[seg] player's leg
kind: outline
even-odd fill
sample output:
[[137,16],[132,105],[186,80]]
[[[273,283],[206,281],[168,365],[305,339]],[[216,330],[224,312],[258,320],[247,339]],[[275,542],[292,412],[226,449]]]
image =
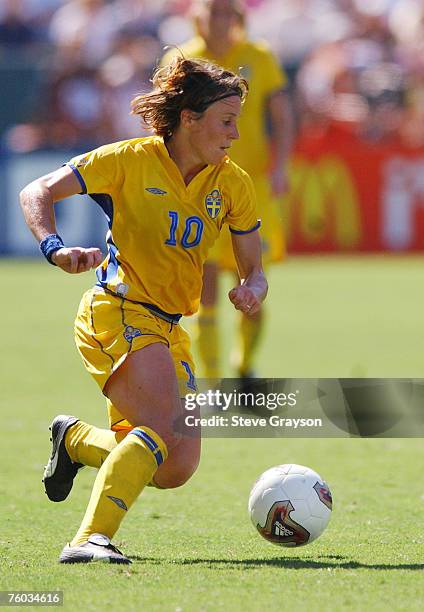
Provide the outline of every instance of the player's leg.
[[204,264],[203,273],[203,286],[201,298],[201,305],[199,311],[197,322],[198,327],[197,334],[197,339],[199,354],[203,369],[203,373],[206,378],[218,378],[220,374],[219,369],[220,351],[218,317],[218,265],[212,260]]
[[[58,451],[56,449],[60,447],[61,452],[59,461],[53,459],[49,464],[56,463],[55,477],[45,478],[45,484],[46,492],[52,501],[63,501],[68,495],[72,487],[73,480],[80,468],[86,466],[100,468],[110,453],[128,434],[130,430],[112,431],[99,428],[67,415],[60,415],[53,420],[52,429],[53,440],[56,442],[53,456],[56,457]],[[171,449],[168,455],[168,461],[163,463],[158,469],[151,484],[159,488],[175,488],[185,483],[197,468],[200,458],[200,429],[196,427],[187,428],[183,421],[181,430],[182,438],[175,448]],[[59,424],[67,428],[62,436],[53,433]],[[186,401],[182,399],[182,413]],[[190,412],[195,417],[197,413]],[[56,469],[61,466],[61,470]]]
[[[190,339],[186,331],[179,325],[174,327],[169,334],[170,348],[178,380],[181,403],[181,419],[175,423],[175,430],[181,435],[181,439],[176,446],[169,451],[168,460],[160,465],[155,475],[149,484],[158,488],[174,488],[180,486],[186,482],[196,470],[199,463],[201,446],[200,435],[200,427],[187,426],[184,419],[185,409],[185,401],[183,397],[187,392],[192,392],[195,388],[194,365],[190,350]],[[126,435],[131,428],[129,423],[108,398],[107,402],[109,419],[111,428],[124,428],[120,431],[107,431],[79,421],[71,425],[66,435],[66,448],[73,461],[99,468],[103,463],[109,454]],[[198,409],[190,412],[191,416],[198,416]]]
[[50,426],[51,433],[52,451],[44,472],[43,480],[46,493],[50,500],[57,502],[65,500],[68,496],[72,488],[74,479],[81,468],[85,466],[100,468],[107,456],[126,435],[126,431],[112,431],[99,428],[79,420],[75,416],[65,415],[57,415]]
[[[99,428],[67,415],[58,415],[54,420],[51,427],[52,434],[53,450],[44,474],[44,484],[46,493],[51,501],[60,502],[67,498],[72,488],[74,479],[81,468],[87,466],[99,469],[110,453],[123,439],[127,435],[129,430],[113,431]],[[172,488],[180,486],[185,483],[197,468],[200,457],[200,434],[195,427],[191,427],[178,444],[168,455],[168,461],[163,463],[158,469],[150,484],[158,488]]]
[[[101,429],[78,420],[70,429],[66,439],[66,448],[73,448],[68,453],[72,460],[80,466],[87,466],[100,468],[110,453],[129,432],[125,430],[117,432]],[[201,448],[200,429],[196,427],[191,427],[184,432],[179,443],[169,451],[167,461],[161,464],[157,470],[151,482],[152,485],[162,489],[179,487],[185,483],[195,472],[199,464]],[[191,415],[196,416],[196,412],[190,412]],[[182,399],[183,406],[182,411],[186,402]]]
[[263,334],[264,322],[264,312],[262,306],[261,310],[254,315],[240,314],[239,338],[238,347],[238,353],[236,365],[239,377],[242,378],[254,377],[254,365],[257,351]]
[[[75,322],[75,338],[77,346],[86,368],[103,390],[108,379],[124,360],[130,351],[158,341],[167,341],[162,338],[162,328],[157,318],[144,308],[125,303],[121,299],[106,293],[98,287],[94,287],[83,295]],[[105,430],[66,415],[60,415],[54,419],[51,427],[52,435],[52,453],[46,469],[44,481],[47,495],[54,501],[62,501],[69,493],[79,467],[83,465],[99,468],[109,454],[125,436],[130,424],[120,415],[108,399],[108,408],[111,430]]]
[[191,353],[191,341],[189,335],[181,325],[176,325],[169,335],[170,349],[178,381],[180,401],[180,413],[174,427],[181,437],[177,445],[169,451],[168,459],[157,470],[150,484],[159,488],[173,488],[181,486],[193,475],[197,468],[200,460],[201,446],[201,426],[188,425],[185,418],[188,414],[195,419],[201,415],[198,407],[187,412],[185,398],[186,394],[193,394],[197,389],[196,384],[194,363]]
[[[181,434],[181,438],[177,445],[169,450],[167,461],[161,464],[154,475],[150,484],[161,489],[175,488],[181,486],[186,483],[195,472],[199,464],[201,452],[201,442],[200,427],[186,426],[184,421],[185,411],[185,402],[183,398],[181,401],[181,416],[177,429]],[[198,410],[189,412],[194,417],[199,416]]]
[[[141,306],[131,304],[95,288],[87,292],[82,299],[75,326],[77,347],[88,371],[114,403],[109,402],[109,417],[112,426],[133,426],[131,430],[119,444],[110,451],[99,471],[93,490],[89,506],[80,529],[72,544],[62,551],[61,562],[85,562],[98,559],[116,563],[129,563],[128,559],[111,547],[110,540],[131,505],[146,484],[150,482],[158,467],[166,458],[168,449],[172,452],[181,436],[173,430],[172,424],[181,408],[175,370],[167,345],[172,343],[168,337],[172,329],[179,329],[179,325],[170,326]],[[75,445],[71,444],[66,436],[69,454],[77,458]],[[185,462],[191,474],[197,461]],[[92,535],[97,531],[100,535]]]
[[[179,487],[185,483],[197,469],[200,457],[200,428],[190,428],[190,432],[184,435],[175,447],[171,448],[168,454],[168,459],[159,466],[151,480],[148,484],[160,489]],[[128,563],[129,559],[110,543],[110,538],[100,533],[89,534],[87,541],[80,546],[66,546],[61,555],[61,562],[75,563],[77,559],[79,561],[107,560],[113,563]],[[120,436],[125,437],[128,432],[120,431]],[[104,530],[104,526],[99,528]]]
[[73,416],[74,424],[69,425],[64,438],[64,442],[67,454],[72,461],[90,467],[100,468],[108,455],[127,434],[131,427],[129,423],[119,412],[109,399],[106,398],[110,429],[103,429],[76,419]]
[[78,420],[75,424],[71,426],[66,435],[65,444],[68,453],[72,461],[89,467],[100,468],[109,454],[122,440],[127,434],[128,430],[118,431],[112,431],[97,427],[80,420]]
[[[169,451],[175,448],[182,438],[181,433],[176,430],[175,425],[181,415],[181,407],[174,365],[169,350],[165,344],[155,343],[130,354],[124,362],[111,377],[106,385],[105,392],[122,415],[135,427],[108,456],[99,471],[94,485],[92,495],[84,519],[71,545],[77,554],[81,544],[87,542],[91,534],[99,533],[111,539],[117,530],[126,513],[166,458]],[[186,467],[191,472],[192,466]]]

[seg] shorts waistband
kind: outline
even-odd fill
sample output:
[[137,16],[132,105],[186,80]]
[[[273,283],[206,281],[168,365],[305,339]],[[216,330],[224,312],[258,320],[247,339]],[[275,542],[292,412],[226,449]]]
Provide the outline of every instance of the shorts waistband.
[[178,324],[183,314],[178,313],[174,314],[168,313],[164,311],[157,306],[153,304],[142,302],[137,301],[129,299],[115,293],[109,289],[104,287],[100,285],[95,285],[107,293],[116,297],[135,304],[139,304],[160,318],[169,323]]
[[167,313],[162,310],[158,307],[154,305],[149,303],[139,302],[134,302],[143,306],[157,316],[162,319],[169,323],[178,324],[183,314],[173,314]]

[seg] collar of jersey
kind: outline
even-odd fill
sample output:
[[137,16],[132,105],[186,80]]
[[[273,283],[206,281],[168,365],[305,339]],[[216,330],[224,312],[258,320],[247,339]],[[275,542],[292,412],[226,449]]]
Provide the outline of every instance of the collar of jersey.
[[196,181],[199,176],[203,176],[212,171],[216,166],[209,164],[192,179],[188,185],[186,185],[179,169],[175,162],[174,162],[170,156],[167,148],[162,138],[159,136],[157,140],[159,156],[168,173],[172,179],[177,179],[179,184],[183,189],[188,190]]

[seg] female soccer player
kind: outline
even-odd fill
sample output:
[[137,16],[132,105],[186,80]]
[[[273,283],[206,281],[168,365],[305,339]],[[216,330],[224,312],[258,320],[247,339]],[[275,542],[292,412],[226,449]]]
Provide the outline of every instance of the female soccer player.
[[[132,108],[156,135],[110,144],[72,159],[68,164],[26,186],[21,194],[21,203],[27,223],[47,260],[68,273],[79,273],[96,267],[97,284],[83,296],[75,324],[76,343],[85,365],[107,398],[111,431],[98,429],[73,417],[59,416],[52,422],[52,453],[44,475],[46,494],[55,502],[68,496],[80,465],[100,467],[86,513],[76,536],[60,555],[60,562],[73,563],[100,560],[127,564],[131,561],[110,543],[124,516],[147,484],[166,489],[183,485],[197,469],[200,453],[200,433],[184,431],[184,404],[180,398],[195,389],[194,370],[187,333],[179,325],[180,316],[193,314],[198,308],[202,285],[202,265],[224,222],[229,224],[241,282],[228,293],[231,303],[242,312],[257,313],[268,289],[263,272],[253,187],[249,176],[225,155],[233,140],[238,138],[237,121],[247,90],[247,81],[209,62],[178,58],[154,74],[152,92],[134,98]],[[103,208],[109,223],[106,258],[95,248],[67,247],[56,233],[54,202],[78,193],[88,193]]]

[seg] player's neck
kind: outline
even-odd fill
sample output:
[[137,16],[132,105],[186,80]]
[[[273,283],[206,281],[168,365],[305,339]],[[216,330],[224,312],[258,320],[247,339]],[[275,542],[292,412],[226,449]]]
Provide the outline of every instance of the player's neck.
[[214,38],[210,37],[205,39],[205,41],[208,53],[211,57],[218,58],[225,56],[229,52],[232,47],[234,43],[231,38],[222,39],[218,40]]
[[175,137],[165,143],[167,149],[170,157],[174,162],[178,168],[182,176],[185,185],[188,185],[193,178],[202,170],[206,167],[205,163],[200,161],[193,155],[192,150],[187,144],[179,139]]
[[224,36],[205,35],[204,38],[206,46],[210,56],[216,59],[223,57],[239,42],[244,38],[244,30],[236,28],[230,31]]

